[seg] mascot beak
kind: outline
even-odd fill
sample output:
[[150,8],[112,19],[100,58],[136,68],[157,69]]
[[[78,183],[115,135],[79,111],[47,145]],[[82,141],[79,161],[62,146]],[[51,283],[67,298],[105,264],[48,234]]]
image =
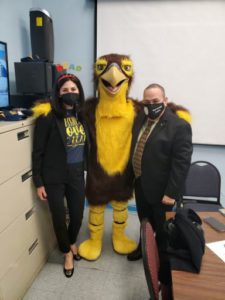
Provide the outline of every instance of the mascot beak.
[[124,83],[122,82],[128,81],[128,79],[123,73],[120,69],[120,67],[116,64],[112,64],[107,70],[101,77],[101,82],[102,80],[103,85],[110,93],[115,94],[120,88],[120,86]]

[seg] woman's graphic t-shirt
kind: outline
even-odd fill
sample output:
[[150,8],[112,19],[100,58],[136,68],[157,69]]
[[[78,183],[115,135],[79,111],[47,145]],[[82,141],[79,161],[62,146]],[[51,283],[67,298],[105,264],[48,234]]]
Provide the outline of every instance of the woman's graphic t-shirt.
[[64,122],[65,126],[67,143],[67,163],[69,164],[83,162],[84,158],[84,147],[86,139],[84,128],[80,122],[72,115],[72,112],[68,111],[67,113],[67,117],[64,118]]

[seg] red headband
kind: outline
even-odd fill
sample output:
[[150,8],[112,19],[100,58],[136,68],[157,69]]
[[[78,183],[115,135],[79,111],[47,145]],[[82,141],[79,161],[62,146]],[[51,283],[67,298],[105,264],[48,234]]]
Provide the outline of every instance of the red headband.
[[58,82],[59,82],[63,79],[68,78],[74,78],[75,79],[76,78],[75,75],[71,74],[65,74],[63,75],[58,78]]

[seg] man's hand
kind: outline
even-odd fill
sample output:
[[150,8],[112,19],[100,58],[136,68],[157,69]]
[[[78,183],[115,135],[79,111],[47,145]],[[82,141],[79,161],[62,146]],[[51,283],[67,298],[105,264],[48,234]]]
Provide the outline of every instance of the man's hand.
[[174,205],[176,201],[174,200],[176,199],[171,198],[168,196],[164,195],[163,200],[162,198],[162,203],[166,205]]
[[37,189],[37,194],[39,198],[43,201],[46,201],[47,199],[47,194],[45,190],[45,187],[43,186],[39,187]]

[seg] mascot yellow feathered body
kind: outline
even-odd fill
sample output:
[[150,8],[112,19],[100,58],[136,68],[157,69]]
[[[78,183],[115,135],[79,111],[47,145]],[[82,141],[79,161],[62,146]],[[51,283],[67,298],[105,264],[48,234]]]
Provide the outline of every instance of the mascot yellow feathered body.
[[134,101],[128,98],[128,92],[131,82],[133,74],[133,65],[129,57],[124,55],[111,54],[100,57],[95,64],[95,78],[97,87],[98,97],[87,101],[85,105],[85,116],[90,135],[90,150],[86,186],[86,195],[90,205],[89,212],[89,221],[88,225],[90,232],[90,238],[82,243],[79,248],[79,254],[87,260],[95,260],[100,256],[102,247],[102,240],[104,229],[104,213],[107,203],[111,203],[113,210],[112,239],[114,250],[118,253],[123,254],[127,254],[133,251],[136,247],[136,243],[127,237],[125,233],[125,228],[127,224],[128,212],[128,201],[132,196],[132,192],[133,178],[131,169],[130,156],[133,123],[136,115],[136,106]]

